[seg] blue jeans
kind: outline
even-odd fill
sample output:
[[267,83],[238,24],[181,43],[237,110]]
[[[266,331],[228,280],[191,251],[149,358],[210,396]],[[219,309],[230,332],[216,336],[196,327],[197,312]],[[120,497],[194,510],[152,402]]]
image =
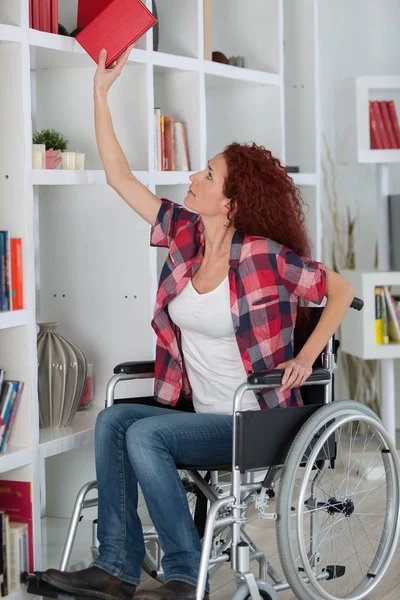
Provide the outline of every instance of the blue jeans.
[[137,510],[139,484],[143,493],[149,514],[156,529],[164,555],[162,565],[166,581],[180,580],[196,586],[201,556],[201,546],[199,536],[188,507],[187,497],[175,464],[203,464],[211,466],[223,463],[230,464],[232,457],[232,415],[185,413],[157,406],[124,403],[115,405],[104,410],[98,416],[95,431],[96,470],[98,485],[98,524],[99,556],[93,564],[128,583],[139,584],[145,549],[141,523]]

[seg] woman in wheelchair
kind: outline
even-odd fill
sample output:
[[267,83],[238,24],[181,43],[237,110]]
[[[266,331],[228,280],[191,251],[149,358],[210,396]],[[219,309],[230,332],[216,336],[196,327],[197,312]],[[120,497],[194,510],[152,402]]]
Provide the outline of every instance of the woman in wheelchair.
[[[191,184],[182,206],[155,196],[133,176],[114,132],[106,95],[111,85],[120,74],[130,48],[113,67],[106,69],[103,50],[93,83],[97,145],[109,184],[151,227],[151,245],[170,248],[160,276],[152,325],[157,335],[153,405],[119,403],[100,412],[94,433],[99,507],[98,522],[99,556],[89,568],[77,572],[45,571],[43,579],[62,590],[91,597],[150,600],[194,600],[202,549],[176,465],[213,465],[232,462],[233,395],[253,371],[285,370],[281,387],[245,393],[241,410],[258,411],[302,405],[299,388],[310,375],[315,360],[336,330],[353,299],[354,289],[348,281],[311,258],[302,198],[279,160],[261,145],[232,143],[211,159],[203,170],[190,176]],[[153,590],[138,590],[145,549],[141,524],[137,510],[139,484],[162,546],[165,583]],[[299,302],[308,301],[320,305],[326,296],[327,301],[318,324],[299,354],[294,356],[293,335]]]

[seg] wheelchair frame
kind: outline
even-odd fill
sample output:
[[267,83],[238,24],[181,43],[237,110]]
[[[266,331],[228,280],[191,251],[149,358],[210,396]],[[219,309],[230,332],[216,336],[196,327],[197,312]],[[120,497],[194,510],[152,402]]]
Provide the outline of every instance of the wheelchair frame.
[[[265,512],[269,498],[267,490],[271,487],[276,472],[282,465],[270,464],[264,481],[257,482],[253,481],[253,472],[266,469],[266,465],[247,470],[241,464],[240,452],[240,420],[242,397],[246,391],[270,388],[280,386],[283,371],[274,371],[266,373],[255,373],[235,391],[233,405],[233,438],[231,474],[231,494],[220,498],[198,473],[206,467],[177,467],[187,469],[194,482],[211,504],[207,515],[196,594],[196,600],[203,600],[209,567],[230,561],[232,568],[242,582],[234,596],[234,600],[243,600],[251,596],[252,600],[260,600],[260,591],[264,599],[277,600],[277,592],[293,588],[288,581],[282,581],[264,554],[249,537],[243,528],[250,503],[255,499],[258,510],[262,512],[263,518],[277,519],[277,514]],[[324,385],[324,403],[314,407],[316,412],[333,401],[333,371],[337,368],[334,335],[328,342],[321,356],[323,368],[314,369],[305,385]],[[60,570],[67,569],[82,509],[97,506],[98,499],[86,499],[87,493],[98,486],[93,480],[82,488],[77,497],[60,564]],[[120,381],[154,377],[152,362],[123,363],[115,368],[113,377],[108,382],[106,394],[106,408],[114,404],[115,387]],[[387,551],[381,560],[385,561],[378,576],[374,575],[369,589],[350,597],[355,600],[365,598],[378,583],[389,565],[394,553],[399,534],[400,512],[400,498],[395,489],[394,503],[397,509],[386,519],[394,530]],[[395,474],[393,487],[399,487],[399,463],[396,450],[380,422],[373,414],[365,416],[365,422],[371,422],[380,434],[385,444],[384,459]],[[335,432],[337,424],[348,423],[352,420],[351,411],[345,410],[342,417],[331,417],[318,443],[311,449],[309,471],[319,458],[321,449]],[[210,559],[214,532],[227,527],[231,528],[232,535],[230,551]],[[328,569],[316,575],[317,560],[314,555],[318,553],[314,549],[310,563],[304,561],[304,582],[339,577],[334,566],[334,576]],[[330,594],[316,595],[312,592],[298,596],[307,600],[318,598],[335,599]],[[259,564],[259,579],[250,570],[250,560],[257,560]],[[363,303],[356,298],[351,307],[361,310]],[[157,540],[157,534],[144,534],[145,541]],[[215,486],[219,480],[215,470],[211,475],[211,483]],[[310,518],[312,524],[318,515],[314,511]],[[303,556],[307,556],[307,549],[302,545]],[[349,401],[339,401],[339,404],[349,404]],[[315,483],[322,473],[316,473]],[[267,581],[267,575],[272,580],[272,584]],[[297,588],[296,594],[304,593]]]

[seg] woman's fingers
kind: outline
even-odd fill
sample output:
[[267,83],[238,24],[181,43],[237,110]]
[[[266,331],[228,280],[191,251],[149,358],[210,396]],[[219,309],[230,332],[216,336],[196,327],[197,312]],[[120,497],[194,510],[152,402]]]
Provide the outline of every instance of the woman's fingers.
[[103,48],[100,52],[99,57],[99,63],[98,63],[100,68],[105,69],[105,65],[106,61],[107,53],[106,49]]

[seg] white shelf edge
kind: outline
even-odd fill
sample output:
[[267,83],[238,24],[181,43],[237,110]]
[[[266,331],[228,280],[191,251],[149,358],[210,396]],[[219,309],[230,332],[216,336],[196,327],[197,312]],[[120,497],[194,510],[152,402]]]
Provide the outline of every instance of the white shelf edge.
[[[106,183],[105,170],[71,170],[55,169],[41,170],[31,169],[31,179],[32,185],[105,185]],[[136,171],[132,173],[139,181],[145,185],[147,185],[149,180],[149,175],[147,171]]]
[[0,41],[13,42],[18,42],[22,40],[22,32],[19,26],[12,25],[0,24]]
[[359,149],[358,160],[359,163],[400,163],[400,149]]
[[[156,67],[160,67],[201,72],[220,77],[246,82],[256,83],[265,85],[280,86],[283,80],[280,75],[263,71],[238,67],[231,65],[227,65],[207,60],[147,50],[138,49],[134,48],[130,54],[127,63],[149,63]],[[53,50],[68,52],[72,54],[86,54],[85,51],[75,39],[70,37],[29,29],[29,38],[30,46]]]
[[101,409],[94,406],[87,411],[77,412],[70,426],[56,429],[40,429],[39,458],[45,458],[57,455],[74,449],[92,444],[94,440],[94,430],[97,414]]
[[32,463],[32,457],[36,450],[32,447],[25,448],[13,446],[9,445],[5,454],[0,454],[0,474],[2,473],[28,465]]
[[152,183],[155,185],[166,185],[185,184],[190,185],[190,181],[189,177],[196,172],[194,171],[154,171],[150,173],[149,179],[151,184]]
[[25,309],[21,310],[9,311],[4,312],[0,312],[0,330],[26,325],[28,324],[28,311]]
[[302,186],[316,186],[318,182],[318,177],[317,173],[288,173],[289,177],[294,181],[295,185]]

